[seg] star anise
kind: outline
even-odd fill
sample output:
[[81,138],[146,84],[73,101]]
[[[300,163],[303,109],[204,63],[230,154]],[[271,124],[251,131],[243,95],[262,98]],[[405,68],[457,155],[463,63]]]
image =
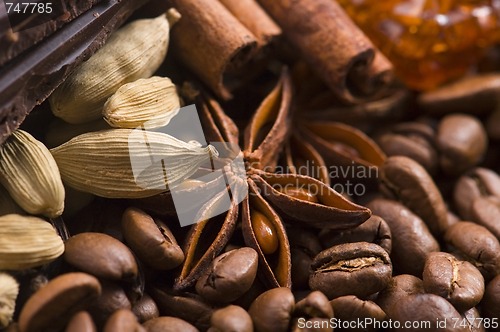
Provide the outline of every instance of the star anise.
[[[370,210],[347,200],[326,184],[312,177],[285,172],[276,174],[276,166],[292,129],[292,116],[291,112],[292,92],[291,80],[287,70],[283,70],[278,83],[262,102],[253,115],[245,130],[242,148],[245,166],[244,185],[233,185],[242,179],[236,174],[231,177],[231,171],[226,168],[227,186],[233,197],[244,197],[243,202],[233,198],[230,208],[225,214],[203,220],[192,227],[185,241],[184,250],[186,258],[179,275],[173,287],[178,290],[191,286],[208,267],[210,263],[226,246],[240,221],[245,245],[254,248],[259,256],[259,274],[268,287],[291,287],[291,265],[290,248],[284,222],[311,227],[334,229],[346,229],[355,227],[368,219],[371,214]],[[215,100],[202,93],[197,97],[197,105],[206,138],[212,144],[216,142],[227,142],[227,151],[218,148],[221,158],[235,156],[230,146],[238,144],[239,139],[238,128]],[[224,192],[208,200],[199,212],[199,216],[209,215],[221,203]],[[214,186],[214,181],[208,181],[201,186]],[[241,190],[248,188],[248,195],[241,196]],[[184,190],[200,190],[196,185]]]

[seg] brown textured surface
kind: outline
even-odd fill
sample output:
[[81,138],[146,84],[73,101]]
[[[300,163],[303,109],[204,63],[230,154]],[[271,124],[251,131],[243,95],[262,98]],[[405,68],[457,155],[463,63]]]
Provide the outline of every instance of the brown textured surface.
[[43,102],[50,94],[69,74],[78,64],[87,59],[101,47],[111,32],[121,25],[130,15],[130,14],[148,0],[112,0],[100,3],[58,31],[28,52],[10,61],[8,66],[0,69],[0,144],[20,125],[28,113],[37,105]]

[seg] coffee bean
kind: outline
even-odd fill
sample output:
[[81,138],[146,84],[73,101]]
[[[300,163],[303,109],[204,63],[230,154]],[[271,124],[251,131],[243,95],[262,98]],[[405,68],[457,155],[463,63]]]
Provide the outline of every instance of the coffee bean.
[[371,209],[373,214],[378,215],[384,219],[390,227],[392,238],[392,246],[391,257],[395,270],[399,273],[406,273],[421,277],[427,255],[431,252],[439,251],[439,245],[435,238],[433,237],[425,223],[416,215],[403,205],[395,201],[384,199],[375,199],[367,204],[367,207]]
[[253,332],[253,323],[251,318],[247,311],[242,308],[238,306],[233,305],[229,305],[229,306],[216,310],[213,314],[211,318],[211,326],[208,330],[208,332],[230,331],[237,332]]
[[[440,296],[433,294],[414,294],[401,298],[396,305],[392,306],[392,309],[387,314],[389,318],[400,322],[401,326],[405,326],[404,331],[422,331],[421,322],[430,322],[430,328],[426,326],[425,331],[430,331],[441,332],[445,331],[464,332],[468,330],[466,327],[460,327],[455,322],[460,322],[462,317],[456,309],[450,303]],[[438,323],[446,321],[441,327]],[[407,327],[403,324],[408,324],[409,322],[411,327]]]
[[401,299],[413,294],[421,294],[425,293],[423,282],[420,278],[407,274],[404,274],[393,277],[386,288],[379,293],[376,299],[376,303],[381,307],[383,311],[387,313],[391,311],[393,306],[398,304]]
[[477,268],[469,262],[459,260],[451,254],[442,252],[429,253],[423,272],[423,280],[425,291],[431,293],[441,296],[446,299],[457,308],[458,311],[463,312],[473,307],[479,303],[484,293],[484,280],[481,274]]
[[133,304],[132,311],[137,318],[140,323],[142,323],[146,321],[154,318],[159,317],[159,310],[155,302],[149,295],[145,293],[138,301]]
[[313,291],[304,298],[296,303],[295,308],[294,315],[297,316],[312,318],[316,317],[319,318],[332,318],[334,313],[327,297],[321,292],[317,291]]
[[341,231],[329,230],[325,229],[320,232],[320,239],[324,247],[328,248],[335,245],[352,242],[367,242],[374,243],[382,247],[390,254],[392,246],[392,240],[389,226],[380,216],[372,215],[369,219],[362,224],[352,229]]
[[398,124],[390,128],[390,131],[379,136],[377,140],[382,150],[389,156],[405,156],[414,160],[424,167],[430,174],[435,174],[438,167],[438,153],[434,147],[435,131],[431,126],[424,123],[415,122]]
[[292,266],[292,270],[291,272],[293,288],[296,289],[308,289],[308,284],[310,265],[313,259],[322,249],[322,248],[317,235],[313,232],[309,230],[301,228],[291,228],[287,228],[287,233],[290,244]]
[[492,170],[478,167],[473,169],[460,177],[456,183],[453,196],[456,209],[460,215],[464,220],[471,220],[472,216],[471,209],[472,211],[472,205],[476,198],[483,196],[495,196],[500,198],[500,176]]
[[179,331],[194,332],[200,331],[195,327],[187,322],[179,318],[173,317],[162,316],[149,320],[143,324],[143,326],[147,332],[175,332]]
[[[386,314],[375,302],[362,300],[355,296],[351,295],[344,296],[339,297],[330,301],[332,307],[335,314],[335,318],[342,321],[366,321],[367,319],[381,321],[386,320]],[[372,326],[368,326],[364,331],[376,331],[376,329]],[[359,331],[360,329],[353,328],[345,330],[352,331]]]
[[421,218],[427,225],[434,235],[442,234],[447,227],[447,209],[440,192],[431,177],[422,166],[410,158],[398,156],[388,158],[380,169],[381,183],[382,188],[399,200]]
[[19,330],[22,332],[39,332],[63,328],[74,313],[88,307],[101,293],[101,287],[99,281],[93,276],[83,273],[68,273],[59,276],[53,279],[29,298],[20,313],[19,320]]
[[115,280],[125,280],[130,281],[136,278],[138,274],[138,267],[135,259],[132,253],[123,243],[108,235],[101,233],[96,233],[88,232],[78,234],[68,239],[65,244],[65,252],[63,257],[68,263],[81,270],[87,272],[100,278]]
[[166,225],[160,222],[156,223],[151,216],[139,209],[135,208],[128,208],[124,213],[122,219],[122,229],[123,235],[127,243],[141,260],[153,268],[161,270],[167,270],[172,269],[180,265],[184,260],[184,254],[170,230]]
[[480,196],[475,199],[472,205],[471,212],[471,220],[488,229],[498,239],[500,239],[500,198],[495,196]]
[[489,282],[486,286],[484,296],[481,303],[482,314],[486,317],[491,318],[495,318],[500,320],[500,275],[498,275]]
[[463,322],[467,324],[468,331],[471,332],[485,332],[485,324],[483,323],[483,319],[480,314],[477,308],[475,307],[474,307],[462,313],[462,319],[461,324]]
[[172,291],[164,288],[152,287],[150,291],[150,295],[155,301],[162,315],[176,317],[186,321],[200,330],[207,330],[210,326],[210,319],[214,310],[213,308],[206,303],[197,295],[189,293],[181,293]]
[[64,332],[97,332],[97,329],[89,313],[85,311],[81,311],[73,315],[68,324]]
[[126,309],[121,309],[114,312],[109,318],[106,323],[104,327],[103,332],[114,332],[118,331],[123,332],[146,332],[146,330],[137,322],[137,318],[135,316],[130,310]]
[[122,309],[131,310],[131,304],[125,293],[124,289],[119,285],[114,282],[107,281],[105,280],[101,280],[102,290],[101,294],[94,302],[89,311],[98,327],[102,327],[106,322],[111,315],[116,311]]
[[445,241],[456,250],[459,255],[463,256],[464,259],[473,263],[480,271],[487,282],[500,273],[500,244],[496,237],[484,227],[471,222],[459,222],[448,229],[444,236]]
[[436,143],[440,153],[440,165],[444,172],[450,175],[459,175],[478,164],[483,158],[487,148],[488,141],[485,129],[479,120],[474,117],[463,114],[451,114],[444,117],[441,121],[438,127],[436,139]]
[[500,140],[500,107],[497,106],[496,108],[490,115],[486,121],[486,130],[489,138],[493,140]]
[[355,295],[363,298],[375,293],[383,289],[391,279],[392,267],[389,256],[385,250],[379,246],[371,243],[363,242],[350,243],[334,246],[319,253],[314,259],[311,265],[311,272],[309,283],[311,289],[321,291],[330,299],[345,295]]
[[196,292],[206,299],[212,302],[219,302],[227,303],[235,300],[249,290],[257,274],[258,260],[257,252],[253,249],[248,247],[234,250],[225,253],[215,258],[207,270],[205,274],[201,276],[196,284]]
[[449,113],[450,111],[474,114],[483,114],[491,111],[498,104],[498,94],[500,90],[500,78],[498,74],[494,73],[485,73],[477,75],[468,76],[444,85],[440,87],[421,94],[418,98],[419,105],[428,112],[437,115]]
[[294,310],[295,302],[294,297],[290,289],[281,287],[268,290],[257,297],[250,307],[248,312],[252,318],[255,329],[256,332],[284,332],[288,330],[291,321],[291,317]]

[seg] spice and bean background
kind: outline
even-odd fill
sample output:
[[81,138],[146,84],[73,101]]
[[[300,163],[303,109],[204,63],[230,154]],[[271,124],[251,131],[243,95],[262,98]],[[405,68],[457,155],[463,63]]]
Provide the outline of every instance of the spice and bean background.
[[500,1],[374,0],[91,0],[83,1],[39,1],[31,7],[52,11],[16,12],[27,7],[16,1],[0,4],[0,330],[25,332],[56,331],[452,331],[500,331],[500,12]]

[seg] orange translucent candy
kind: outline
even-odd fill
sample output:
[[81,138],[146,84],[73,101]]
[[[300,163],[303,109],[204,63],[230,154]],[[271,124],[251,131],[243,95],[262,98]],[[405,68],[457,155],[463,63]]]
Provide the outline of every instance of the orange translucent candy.
[[500,41],[500,0],[361,0],[338,0],[354,21],[392,62],[400,79],[411,88],[419,90],[431,89],[445,82],[463,75],[481,55],[485,48]]

